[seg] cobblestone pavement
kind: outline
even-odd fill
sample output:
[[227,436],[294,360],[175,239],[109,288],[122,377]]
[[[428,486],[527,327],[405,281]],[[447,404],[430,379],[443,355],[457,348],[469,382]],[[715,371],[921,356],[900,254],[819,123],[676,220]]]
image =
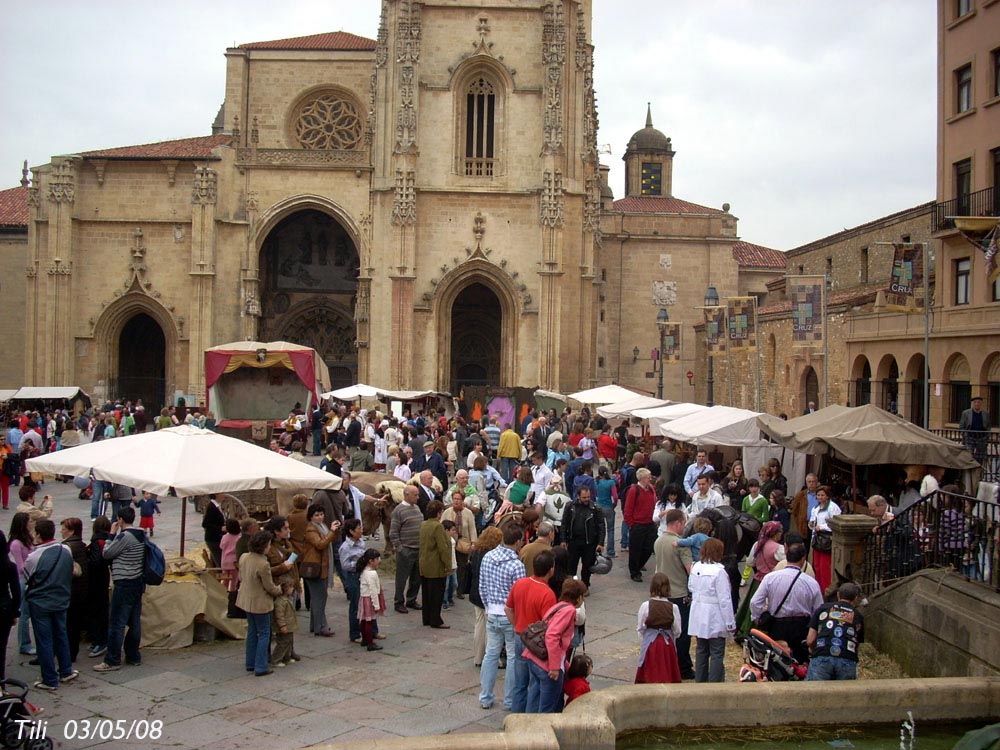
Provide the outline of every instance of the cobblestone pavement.
[[[244,642],[221,640],[176,650],[143,649],[142,666],[125,666],[119,671],[99,675],[91,667],[100,660],[86,658],[86,645],[76,666],[81,677],[51,693],[33,689],[28,698],[43,708],[48,734],[61,747],[248,749],[260,747],[278,750],[331,742],[358,742],[386,737],[501,730],[506,714],[500,707],[485,711],[478,705],[479,674],[472,657],[473,606],[466,598],[443,615],[451,630],[422,628],[418,611],[403,615],[390,611],[379,623],[384,651],[370,653],[348,640],[346,599],[338,583],[326,610],[336,638],[318,638],[308,634],[308,611],[301,610],[295,649],[306,659],[259,679],[244,672]],[[619,556],[610,575],[593,577],[593,595],[587,599],[586,652],[594,659],[593,689],[632,682],[638,651],[634,614],[648,592],[647,586],[630,581],[625,560]],[[81,732],[84,719],[162,720],[162,734],[158,740],[64,740],[67,731]],[[50,481],[41,489],[55,497],[55,520],[74,515],[83,519],[89,540],[89,501],[78,500],[73,484]],[[180,548],[180,500],[164,498],[154,540],[169,553]],[[27,665],[31,657],[19,654],[13,632],[8,653],[8,676],[31,683],[40,678],[38,668]],[[201,543],[200,515],[189,513],[186,543],[189,547]],[[12,496],[11,510],[0,512],[0,524],[7,530],[17,502]],[[383,575],[387,601],[392,602],[393,582]],[[502,696],[503,671],[499,673],[497,695]]]

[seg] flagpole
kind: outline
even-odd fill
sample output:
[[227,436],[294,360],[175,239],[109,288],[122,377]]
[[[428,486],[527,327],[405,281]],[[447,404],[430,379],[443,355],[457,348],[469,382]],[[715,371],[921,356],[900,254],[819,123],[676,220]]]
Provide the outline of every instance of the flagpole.
[[928,430],[929,424],[930,395],[929,388],[929,350],[930,328],[929,287],[928,244],[925,240],[923,244],[923,274],[924,296],[924,352],[923,383],[923,428]]

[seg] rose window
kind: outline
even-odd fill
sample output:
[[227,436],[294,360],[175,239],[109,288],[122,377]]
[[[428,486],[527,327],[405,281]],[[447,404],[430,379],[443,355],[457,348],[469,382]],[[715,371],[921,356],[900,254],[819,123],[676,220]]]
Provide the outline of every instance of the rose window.
[[295,121],[294,128],[297,141],[304,149],[319,150],[354,149],[359,143],[362,136],[362,120],[355,106],[334,94],[327,93],[319,96],[303,104]]

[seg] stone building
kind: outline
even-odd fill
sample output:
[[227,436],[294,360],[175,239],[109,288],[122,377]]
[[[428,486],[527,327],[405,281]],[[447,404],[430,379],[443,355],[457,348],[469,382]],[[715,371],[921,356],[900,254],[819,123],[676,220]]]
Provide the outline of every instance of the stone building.
[[768,268],[781,266],[780,253],[740,242],[729,206],[708,208],[674,197],[671,142],[648,120],[627,145],[625,194],[617,202],[599,167],[590,0],[537,0],[483,3],[464,0],[384,0],[376,39],[340,32],[247,44],[228,49],[225,99],[210,135],[60,156],[32,169],[31,186],[9,192],[22,213],[17,247],[4,247],[4,262],[24,277],[24,325],[2,333],[13,352],[0,386],[74,384],[101,398],[128,394],[161,405],[180,393],[204,399],[203,349],[232,340],[289,340],[317,348],[330,368],[333,387],[361,380],[393,388],[456,390],[463,384],[536,387],[569,392],[611,379],[651,393],[656,388],[649,352],[659,344],[655,318],[660,306],[686,325],[685,362],[671,365],[665,396],[693,398],[682,373],[695,366],[695,310],[710,282],[725,296],[753,289],[760,294]]

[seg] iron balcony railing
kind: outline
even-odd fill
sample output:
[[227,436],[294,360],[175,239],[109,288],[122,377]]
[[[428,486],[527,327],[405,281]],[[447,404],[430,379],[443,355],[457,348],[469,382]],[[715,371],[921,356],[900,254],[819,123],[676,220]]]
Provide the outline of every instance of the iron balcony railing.
[[954,221],[948,217],[962,216],[1000,216],[1000,191],[995,186],[960,196],[951,200],[935,204],[932,216],[932,232],[938,232],[955,228]]
[[931,432],[965,446],[982,467],[981,481],[1000,484],[1000,432],[951,429],[933,429]]
[[865,540],[861,584],[866,593],[872,593],[906,576],[927,568],[949,568],[969,580],[1000,591],[1000,509],[995,498],[987,501],[943,491],[937,491],[922,498],[896,515],[894,519],[876,528]]

